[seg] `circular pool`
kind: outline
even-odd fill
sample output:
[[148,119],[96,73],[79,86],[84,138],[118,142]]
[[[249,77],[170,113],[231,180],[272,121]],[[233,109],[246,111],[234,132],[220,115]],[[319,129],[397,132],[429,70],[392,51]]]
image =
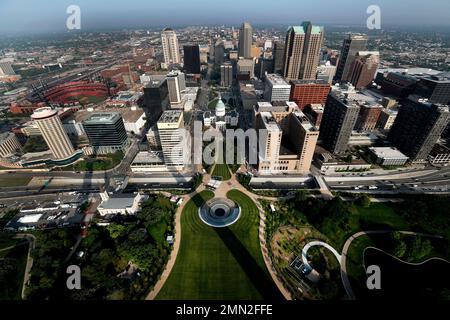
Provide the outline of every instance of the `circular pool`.
[[206,224],[210,226],[219,228],[229,226],[233,224],[239,219],[240,215],[240,207],[236,203],[231,200],[224,198],[213,198],[205,203],[204,205],[199,208],[199,216],[202,221]]

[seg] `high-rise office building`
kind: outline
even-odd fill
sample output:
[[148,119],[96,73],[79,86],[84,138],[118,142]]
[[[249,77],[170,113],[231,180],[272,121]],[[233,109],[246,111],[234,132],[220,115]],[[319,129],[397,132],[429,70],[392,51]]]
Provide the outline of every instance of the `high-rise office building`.
[[186,74],[200,74],[200,50],[198,45],[185,45],[183,46],[184,56],[184,70]]
[[330,84],[331,85],[336,72],[336,66],[331,65],[328,61],[327,64],[323,65],[319,65],[317,69],[317,80],[321,80],[326,82]]
[[433,103],[446,104],[450,104],[450,73],[443,73],[434,76],[430,76],[422,77],[417,84],[416,88],[415,93],[425,98],[429,99],[429,101]]
[[253,31],[252,27],[249,22],[244,22],[246,23],[243,23],[240,29],[239,36],[239,57],[242,57],[248,59],[252,58],[252,53]]
[[450,113],[448,105],[438,105],[420,100],[418,96],[410,96],[409,99],[405,100],[399,110],[397,116],[388,136],[388,140],[403,153],[413,161],[425,161],[433,147],[440,137],[442,133],[449,123],[450,119]]
[[291,87],[280,75],[276,74],[266,74],[265,78],[265,82],[264,99],[269,102],[276,101],[289,101]]
[[373,131],[377,125],[381,112],[384,108],[380,105],[375,103],[366,103],[361,105],[359,114],[355,129],[359,131]]
[[252,59],[246,59],[240,58],[237,62],[237,76],[239,80],[249,80],[254,77],[254,60]]
[[258,167],[258,171],[263,174],[270,174],[284,172],[307,174],[310,168],[319,133],[316,127],[311,124],[305,115],[298,108],[294,102],[278,102],[273,104],[266,102],[259,102],[254,110],[253,120],[254,126],[258,131],[258,144],[259,148]]
[[349,37],[344,40],[336,72],[335,78],[337,82],[344,81],[348,81],[349,74],[354,60],[358,52],[367,50],[367,44],[368,38],[364,35],[349,35]]
[[35,110],[31,117],[38,127],[43,137],[55,159],[65,159],[71,157],[75,152],[72,144],[65,130],[56,110],[49,107],[43,107]]
[[266,73],[267,73],[271,74],[273,69],[273,59],[265,58],[259,58],[257,63],[255,66],[255,74],[259,79],[263,79]]
[[170,170],[182,170],[188,161],[190,154],[190,143],[189,136],[184,129],[184,119],[182,110],[167,110],[169,111],[164,111],[157,123],[158,132],[164,159],[166,167]]
[[284,42],[280,41],[276,41],[274,44],[273,51],[273,73],[282,74],[283,70],[284,56],[285,45]]
[[0,76],[16,75],[12,67],[12,63],[8,61],[4,60],[0,60]]
[[154,124],[158,120],[161,115],[163,111],[169,109],[170,105],[168,89],[167,81],[165,76],[153,76],[151,80],[144,86],[144,104],[143,108],[145,112],[148,124]]
[[168,74],[166,78],[170,103],[173,104],[179,104],[181,101],[181,92],[185,90],[186,89],[185,80],[185,74],[179,71],[173,71]]
[[6,157],[13,154],[22,149],[22,147],[19,141],[14,133],[10,132],[4,132],[0,134],[0,158]]
[[208,61],[208,54],[210,50],[209,45],[205,44],[201,44],[200,46],[199,44],[200,59],[200,63],[207,63]]
[[322,141],[322,144],[326,149],[335,154],[344,153],[347,149],[348,143],[353,129],[357,120],[360,109],[360,106],[353,102],[348,100],[344,94],[337,95],[336,93],[332,92],[328,96],[321,123],[321,127],[319,139]]
[[320,51],[324,37],[324,27],[314,26],[309,22],[305,22],[300,26],[293,26],[289,28],[286,35],[285,48],[285,52],[283,68],[283,75],[287,80],[306,79],[316,79],[317,66],[318,66],[320,58]]
[[291,80],[290,100],[296,102],[300,109],[303,110],[307,105],[314,104],[320,104],[324,105],[326,101],[331,88],[330,84],[322,80]]
[[127,135],[122,117],[118,112],[102,112],[100,113],[94,113],[82,122],[83,128],[87,136],[95,154],[103,154],[114,153],[118,151],[124,151],[128,144],[128,140]]
[[214,62],[215,64],[220,66],[224,61],[225,57],[225,49],[223,41],[219,40],[220,41],[217,41],[214,47]]
[[233,66],[231,62],[228,61],[226,62],[220,66],[221,77],[220,84],[223,87],[229,87],[232,85],[233,77]]
[[162,44],[164,59],[164,63],[168,66],[172,64],[179,64],[181,61],[180,57],[179,46],[177,36],[174,30],[170,28],[165,28],[162,32],[161,36]]
[[372,52],[364,51],[360,51],[354,59],[348,77],[348,81],[354,85],[356,89],[362,89],[368,87],[374,80],[376,72],[378,67],[379,61],[379,52],[374,51]]

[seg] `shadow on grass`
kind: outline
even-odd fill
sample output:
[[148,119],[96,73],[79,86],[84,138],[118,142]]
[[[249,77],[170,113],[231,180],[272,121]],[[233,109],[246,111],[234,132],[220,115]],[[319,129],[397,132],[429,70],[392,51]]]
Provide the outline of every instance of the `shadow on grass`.
[[244,271],[251,282],[263,299],[276,300],[282,300],[281,294],[275,286],[272,279],[269,274],[258,265],[254,258],[229,228],[213,228]]

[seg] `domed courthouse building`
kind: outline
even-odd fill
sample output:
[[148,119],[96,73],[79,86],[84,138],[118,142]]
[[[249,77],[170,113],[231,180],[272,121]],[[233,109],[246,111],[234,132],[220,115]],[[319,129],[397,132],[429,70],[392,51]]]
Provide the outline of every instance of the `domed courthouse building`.
[[213,116],[211,111],[206,111],[203,116],[203,123],[205,127],[209,127],[213,126],[216,130],[225,131],[228,125],[233,126],[231,127],[236,127],[238,123],[239,114],[235,111],[226,112],[226,107],[221,97],[220,92],[215,107]]

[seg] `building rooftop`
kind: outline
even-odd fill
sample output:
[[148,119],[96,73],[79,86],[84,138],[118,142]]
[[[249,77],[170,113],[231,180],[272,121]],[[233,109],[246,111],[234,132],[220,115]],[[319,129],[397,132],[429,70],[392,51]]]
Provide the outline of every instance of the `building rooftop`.
[[293,113],[302,126],[305,130],[306,131],[317,131],[316,127],[312,125],[308,118],[307,117],[304,113],[300,111],[297,111]]
[[399,158],[403,158],[408,159],[408,157],[406,156],[401,152],[397,149],[392,147],[372,147],[368,149],[377,156],[377,157],[385,159],[395,158],[395,159]]
[[0,134],[0,142],[1,142],[6,139],[11,135],[13,135],[13,133],[9,132],[3,132],[1,133]]
[[264,123],[267,130],[272,131],[281,131],[281,129],[276,121],[270,112],[261,112],[260,115]]
[[139,152],[134,159],[132,163],[132,167],[133,165],[152,164],[164,164],[163,154],[162,151],[152,151],[148,152]]
[[43,107],[35,110],[34,109],[34,113],[31,116],[32,119],[42,119],[47,118],[53,116],[57,114],[57,110],[50,107]]
[[281,76],[277,74],[266,74],[266,80],[274,86],[285,86],[290,88],[290,86],[288,82]]
[[112,123],[116,121],[121,117],[119,113],[115,112],[102,112],[100,113],[92,113],[87,119],[83,121],[85,124],[102,123]]
[[330,84],[326,81],[322,79],[305,79],[303,80],[300,79],[296,80],[292,80],[289,82],[295,85],[304,85],[323,84],[327,85]]
[[144,112],[143,109],[131,107],[132,108],[125,107],[121,108],[109,107],[101,107],[93,110],[91,109],[86,109],[80,110],[65,119],[63,122],[73,121],[78,123],[82,122],[87,119],[96,112],[114,113],[118,113],[121,115],[124,122],[135,122],[141,117]]
[[[306,33],[309,22],[303,22],[301,26],[291,26],[288,30],[293,29],[295,33]],[[312,25],[311,33],[314,34],[318,34],[323,33],[323,28],[322,26],[318,26]]]
[[165,110],[158,121],[158,123],[177,123],[182,115],[184,113],[180,110]]
[[124,209],[132,207],[136,196],[133,194],[122,194],[118,195],[114,195],[109,197],[106,201],[102,201],[102,202],[99,207],[105,209]]

